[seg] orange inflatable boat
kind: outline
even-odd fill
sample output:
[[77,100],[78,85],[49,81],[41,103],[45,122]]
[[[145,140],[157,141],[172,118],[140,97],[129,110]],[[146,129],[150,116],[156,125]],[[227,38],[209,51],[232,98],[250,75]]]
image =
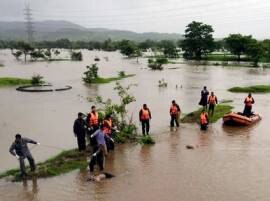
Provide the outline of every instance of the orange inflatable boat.
[[257,122],[262,119],[261,118],[260,115],[256,114],[251,115],[250,117],[244,116],[240,113],[230,112],[232,113],[226,114],[223,118],[224,125],[225,124],[234,125],[238,125],[247,126],[253,124]]

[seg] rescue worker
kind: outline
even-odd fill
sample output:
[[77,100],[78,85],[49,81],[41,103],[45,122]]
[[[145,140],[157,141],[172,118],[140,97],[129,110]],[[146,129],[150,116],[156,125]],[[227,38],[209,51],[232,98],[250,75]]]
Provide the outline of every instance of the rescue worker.
[[209,120],[207,112],[204,110],[203,110],[200,116],[200,120],[201,130],[207,130],[207,128]]
[[9,152],[19,160],[21,175],[21,177],[23,177],[27,176],[26,171],[25,162],[24,164],[24,159],[27,158],[28,162],[29,162],[31,171],[34,172],[36,168],[35,162],[27,145],[28,143],[40,145],[41,144],[33,140],[26,138],[21,138],[23,137],[19,134],[16,134],[15,136],[15,140],[10,147]]
[[214,92],[211,92],[211,96],[210,94],[208,101],[209,106],[208,109],[209,115],[210,113],[212,117],[214,113],[214,110],[217,103],[218,105],[218,101],[217,98],[214,94]]
[[246,97],[244,101],[245,105],[243,113],[244,116],[250,117],[252,114],[252,105],[255,103],[254,98],[253,98],[251,93],[249,93],[247,97]]
[[170,114],[171,118],[170,125],[172,127],[174,127],[174,122],[175,122],[177,127],[179,127],[179,119],[181,112],[181,110],[179,106],[175,101],[174,99],[172,102],[172,104],[170,108]]
[[104,132],[104,125],[102,124],[99,129],[95,131],[95,133],[91,135],[91,138],[95,138],[97,142],[97,146],[94,146],[93,154],[92,155],[89,165],[90,171],[90,175],[93,173],[95,165],[97,164],[99,166],[99,170],[102,171],[104,170],[104,158],[107,154],[107,150],[105,138],[108,137]]
[[[89,134],[88,137],[92,135],[95,131],[99,129],[99,116],[95,106],[92,106],[91,108],[91,112],[89,113],[87,117],[88,129],[89,132],[87,133]],[[90,144],[93,148],[93,146],[97,146],[97,142],[96,142],[95,138],[90,139]]]
[[206,110],[207,109],[208,97],[209,93],[206,86],[204,86],[203,90],[201,92],[201,98],[199,104],[199,105],[204,106],[202,107]]
[[143,108],[140,110],[139,115],[139,119],[141,123],[142,127],[142,134],[144,135],[146,135],[144,134],[149,135],[150,126],[151,114],[150,110],[149,109],[146,104],[143,104]]
[[77,139],[78,149],[80,151],[85,151],[86,149],[86,138],[85,140],[86,134],[85,136],[87,126],[86,123],[83,118],[83,113],[79,112],[78,114],[78,118],[75,121],[73,126],[73,130],[74,134]]
[[104,128],[103,130],[105,135],[109,137],[107,137],[105,138],[108,151],[113,150],[114,150],[114,143],[111,139],[113,138],[113,121],[111,115],[107,115],[104,120],[103,122]]

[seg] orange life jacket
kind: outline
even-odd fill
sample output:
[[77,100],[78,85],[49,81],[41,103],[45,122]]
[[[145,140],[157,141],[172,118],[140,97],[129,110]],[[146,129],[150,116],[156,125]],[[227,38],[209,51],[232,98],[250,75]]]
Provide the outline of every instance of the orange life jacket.
[[203,125],[208,123],[207,116],[207,114],[206,113],[202,113],[200,116],[201,125],[202,123]]
[[248,96],[245,100],[246,107],[247,106],[252,106],[253,98],[251,97],[249,98]]
[[150,113],[148,109],[142,109],[141,118],[141,120],[149,120],[150,118]]
[[216,104],[216,96],[215,95],[213,96],[209,96],[209,104],[214,105]]
[[104,120],[103,124],[105,125],[103,129],[103,132],[108,135],[112,134],[111,133],[112,124],[112,120],[110,119],[108,120]]
[[172,105],[170,109],[170,113],[174,115],[176,115],[178,113],[178,109],[176,105]]
[[98,125],[99,121],[98,123],[98,114],[96,111],[95,113],[91,112],[90,120],[90,124],[91,126],[96,125],[94,126]]

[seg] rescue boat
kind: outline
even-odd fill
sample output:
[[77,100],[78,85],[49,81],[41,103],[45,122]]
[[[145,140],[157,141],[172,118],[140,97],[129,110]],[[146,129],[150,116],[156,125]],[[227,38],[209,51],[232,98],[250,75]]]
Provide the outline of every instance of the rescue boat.
[[254,114],[249,117],[245,116],[241,113],[238,113],[232,112],[228,114],[226,114],[223,118],[224,125],[225,124],[231,125],[235,125],[246,126],[251,125],[261,120],[261,116],[258,114]]

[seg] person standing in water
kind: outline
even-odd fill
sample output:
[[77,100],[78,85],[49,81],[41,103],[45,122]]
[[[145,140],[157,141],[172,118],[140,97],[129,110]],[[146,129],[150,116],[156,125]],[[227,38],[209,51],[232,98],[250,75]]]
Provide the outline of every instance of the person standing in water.
[[73,126],[73,130],[74,134],[77,139],[78,149],[80,151],[85,151],[86,149],[86,138],[85,140],[86,134],[85,136],[87,126],[86,123],[83,118],[83,113],[79,112],[81,113],[78,113],[78,117],[75,121]]
[[252,115],[252,105],[255,103],[254,98],[253,98],[251,93],[250,92],[246,98],[245,98],[244,102],[245,106],[244,108],[243,115],[249,117]]
[[201,98],[199,104],[199,105],[204,106],[202,107],[206,110],[207,109],[208,97],[209,93],[206,86],[204,86],[203,90],[201,92]]
[[203,110],[200,116],[200,120],[201,130],[207,130],[207,128],[209,120],[207,112],[204,110]]
[[212,117],[214,113],[214,110],[217,103],[218,105],[218,101],[217,98],[214,94],[214,92],[211,92],[211,96],[210,94],[208,101],[209,106],[208,110],[209,114],[211,114]]
[[36,168],[35,162],[27,145],[28,143],[40,145],[41,144],[33,140],[26,138],[21,138],[23,137],[19,134],[16,134],[15,136],[15,140],[10,147],[9,152],[19,160],[21,175],[22,177],[27,176],[25,164],[24,161],[26,157],[28,161],[29,162],[31,171],[34,172]]
[[97,142],[97,146],[94,146],[93,152],[89,165],[90,171],[90,175],[93,173],[95,165],[97,164],[99,166],[99,170],[102,171],[104,170],[104,158],[107,154],[107,150],[105,138],[107,137],[105,133],[104,132],[104,125],[102,124],[99,129],[95,131],[95,133],[91,135],[91,139],[94,138],[95,138]]
[[176,126],[179,127],[179,119],[181,112],[181,110],[179,106],[176,102],[174,99],[172,102],[172,104],[170,108],[170,112],[169,110],[171,118],[170,125],[170,127],[174,127],[174,123],[176,123]]
[[142,134],[144,135],[146,135],[144,134],[149,135],[150,126],[151,114],[150,110],[149,109],[146,104],[143,104],[143,108],[140,110],[139,115],[139,119],[141,123],[142,127]]

